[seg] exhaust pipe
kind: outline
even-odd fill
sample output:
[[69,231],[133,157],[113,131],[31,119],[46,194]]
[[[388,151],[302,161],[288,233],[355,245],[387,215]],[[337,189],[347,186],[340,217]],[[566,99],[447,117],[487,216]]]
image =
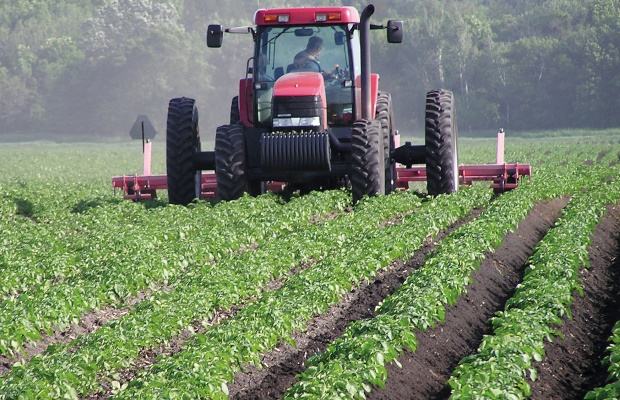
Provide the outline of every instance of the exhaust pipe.
[[361,95],[362,119],[373,120],[371,102],[371,89],[370,85],[371,69],[370,38],[370,18],[373,14],[375,10],[374,5],[370,4],[365,7],[360,16],[360,36],[361,58]]

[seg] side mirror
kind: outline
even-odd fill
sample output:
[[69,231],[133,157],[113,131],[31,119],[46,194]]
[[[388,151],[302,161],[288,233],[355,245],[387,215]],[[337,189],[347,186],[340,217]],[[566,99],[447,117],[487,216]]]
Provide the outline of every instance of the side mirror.
[[402,43],[403,37],[403,21],[389,20],[387,26],[387,41],[390,43]]
[[340,31],[338,31],[334,33],[334,41],[336,45],[340,46],[344,45],[345,41],[345,36],[344,32]]
[[211,48],[221,48],[223,41],[223,35],[224,31],[223,30],[222,25],[216,24],[212,24],[208,26],[207,34],[206,38],[207,46]]

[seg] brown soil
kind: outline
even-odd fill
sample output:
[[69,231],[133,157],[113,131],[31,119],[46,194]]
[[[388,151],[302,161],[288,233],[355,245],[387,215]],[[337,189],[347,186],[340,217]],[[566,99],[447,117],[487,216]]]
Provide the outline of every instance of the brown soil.
[[[527,259],[533,253],[535,245],[553,225],[568,199],[564,198],[540,204],[522,221],[515,232],[506,236],[501,247],[488,256],[476,272],[466,294],[459,299],[456,305],[447,310],[445,323],[425,332],[416,332],[419,345],[414,353],[406,351],[399,359],[402,369],[393,364],[388,366],[388,380],[385,389],[376,388],[366,397],[371,400],[384,399],[446,399],[451,394],[446,382],[459,361],[464,357],[475,352],[484,334],[492,333],[486,321],[497,311],[501,310],[521,280]],[[532,384],[532,399],[563,399],[582,398],[586,391],[604,382],[607,373],[600,365],[611,327],[620,317],[620,263],[619,259],[620,207],[610,207],[608,214],[596,230],[591,248],[590,269],[582,271],[585,287],[585,297],[578,297],[573,307],[573,320],[567,320],[560,330],[567,338],[564,342],[558,338],[547,346],[547,356],[539,366],[539,379]],[[305,360],[311,355],[325,349],[328,344],[340,335],[350,321],[371,317],[376,305],[399,286],[410,272],[421,264],[425,256],[434,246],[430,241],[408,264],[394,264],[389,270],[350,294],[344,302],[308,324],[309,331],[296,335],[297,348],[284,345],[262,357],[262,370],[251,367],[236,376],[234,384],[230,385],[231,399],[278,399],[295,381],[295,375],[303,371]]]
[[589,390],[605,384],[608,372],[599,364],[615,321],[620,320],[620,245],[619,241],[620,231],[620,207],[608,207],[608,213],[597,227],[594,233],[589,251],[589,268],[580,270],[580,277],[583,281],[584,296],[575,295],[575,300],[571,309],[572,319],[563,318],[563,325],[558,328],[564,339],[558,337],[544,347],[546,354],[541,363],[537,363],[538,379],[531,383],[531,399],[582,399]]
[[[422,247],[408,263],[397,261],[380,274],[371,282],[365,282],[342,299],[338,305],[330,307],[327,312],[308,322],[306,332],[298,332],[292,336],[296,343],[296,348],[284,343],[261,358],[262,369],[251,366],[235,376],[234,383],[229,385],[229,397],[234,400],[247,399],[280,399],[285,391],[294,383],[296,374],[303,372],[307,358],[326,349],[327,345],[341,335],[348,324],[355,320],[373,317],[374,308],[384,299],[402,285],[411,271],[418,268],[423,264],[425,256],[435,249],[435,244],[459,226],[479,215],[482,210],[474,210],[470,216],[459,221],[433,238],[429,238]],[[392,223],[397,222],[396,218]]]
[[150,295],[154,291],[151,289],[147,289],[128,301],[126,307],[117,309],[110,307],[85,313],[80,319],[79,324],[74,324],[66,330],[55,329],[53,334],[49,335],[42,333],[42,339],[34,342],[25,343],[15,356],[0,356],[0,375],[4,374],[10,371],[13,365],[17,362],[27,362],[33,357],[44,352],[48,346],[55,344],[67,344],[81,335],[91,334],[105,324],[111,321],[118,319],[127,314],[132,306]]
[[407,351],[399,358],[399,362],[403,365],[402,369],[392,365],[388,366],[388,380],[385,390],[376,388],[367,399],[442,399],[450,397],[450,390],[445,385],[452,372],[462,358],[475,352],[484,335],[492,332],[487,322],[497,311],[503,309],[505,302],[512,296],[517,285],[521,280],[528,259],[533,253],[536,244],[554,224],[559,212],[569,199],[564,198],[540,204],[521,222],[515,231],[505,237],[502,245],[495,253],[489,254],[478,270],[472,276],[473,282],[467,287],[467,293],[458,300],[455,306],[446,310],[445,322],[430,330],[416,332],[418,347],[414,353]]

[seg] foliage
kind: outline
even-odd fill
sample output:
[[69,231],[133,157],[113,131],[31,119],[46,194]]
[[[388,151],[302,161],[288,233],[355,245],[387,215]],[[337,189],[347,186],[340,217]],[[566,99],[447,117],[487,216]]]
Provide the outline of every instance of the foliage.
[[353,322],[341,337],[329,346],[325,352],[308,360],[308,369],[299,376],[300,380],[285,395],[286,399],[305,398],[348,398],[363,399],[372,386],[384,387],[387,376],[385,364],[393,362],[399,365],[398,358],[405,348],[413,352],[417,346],[414,330],[426,330],[444,321],[446,307],[454,305],[471,281],[470,275],[477,269],[486,255],[500,245],[504,236],[516,228],[519,221],[525,217],[537,201],[554,197],[563,192],[577,190],[579,183],[565,177],[552,183],[543,179],[544,183],[525,185],[497,199],[476,219],[460,227],[441,241],[422,267],[412,273],[402,286],[392,295],[387,297],[378,307],[373,319]]
[[179,17],[175,8],[169,4],[154,4],[147,0],[133,1],[117,0],[98,10],[95,17],[87,20],[82,24],[83,38],[81,46],[87,57],[94,59],[101,59],[109,57],[116,58],[121,62],[126,52],[130,52],[142,41],[146,40],[155,32],[159,30],[170,30],[172,34],[184,31],[179,24]]
[[[264,293],[258,301],[240,311],[235,317],[207,330],[204,335],[198,335],[188,343],[186,350],[146,371],[131,383],[120,398],[151,398],[159,396],[168,397],[173,390],[160,390],[163,382],[191,397],[222,398],[227,392],[225,383],[230,381],[241,365],[249,363],[260,364],[259,355],[281,342],[292,342],[291,334],[296,330],[303,329],[312,316],[322,313],[362,281],[370,278],[389,265],[392,259],[408,255],[421,246],[424,240],[471,210],[489,200],[489,190],[470,190],[457,195],[443,198],[419,208],[414,214],[405,216],[403,222],[378,229],[376,224],[367,224],[361,231],[349,236],[350,229],[341,229],[338,248],[309,268],[298,273],[286,280],[284,286],[276,291]],[[375,198],[367,204],[368,209],[384,205]],[[399,193],[387,198],[387,203],[399,204]],[[421,221],[428,221],[431,215],[435,218],[432,224],[423,225]],[[357,223],[357,217],[353,215],[350,223]],[[364,248],[365,252],[356,252],[355,248]]]
[[604,387],[596,388],[590,392],[585,397],[586,400],[592,400],[615,399],[620,398],[620,321],[618,321],[612,330],[612,334],[609,340],[610,343],[607,349],[607,355],[603,360],[603,365],[607,366],[607,369],[609,373],[608,380],[609,383]]
[[[150,114],[159,128],[169,99],[183,95],[197,98],[211,136],[227,111],[227,102],[212,101],[221,97],[232,98],[236,93],[238,80],[245,75],[246,60],[251,56],[251,39],[227,34],[224,49],[208,51],[204,43],[205,27],[208,23],[221,23],[227,26],[251,25],[255,8],[282,6],[280,2],[239,0],[234,3],[191,0],[90,1],[62,0],[51,2],[20,0],[0,3],[0,128],[2,132],[29,131],[109,134],[122,136],[137,114]],[[383,35],[373,34],[373,66],[382,77],[383,90],[392,93],[397,121],[403,127],[422,128],[425,91],[443,87],[456,93],[462,130],[506,129],[607,128],[618,125],[620,44],[617,37],[620,9],[619,0],[555,1],[514,3],[504,0],[463,0],[413,2],[402,0],[388,0],[376,9],[377,23],[396,18],[404,20],[406,31],[404,44],[387,46]],[[367,3],[357,0],[344,2],[361,10]],[[314,5],[342,5],[338,2],[325,0]],[[306,5],[301,0],[287,2],[291,6]]]
[[452,398],[459,399],[479,398],[484,399],[522,399],[531,396],[527,379],[536,380],[537,370],[534,362],[543,361],[545,341],[551,341],[556,332],[554,326],[561,325],[563,316],[570,316],[570,308],[575,292],[582,292],[578,271],[583,266],[588,267],[588,248],[591,234],[604,213],[606,205],[616,203],[620,198],[620,183],[616,180],[608,184],[600,184],[601,175],[593,174],[590,185],[582,192],[575,192],[555,225],[537,245],[535,254],[529,259],[523,280],[507,303],[504,311],[498,312],[492,320],[493,334],[484,337],[477,353],[462,360],[448,382],[452,389]]
[[[261,356],[282,342],[291,342],[293,333],[339,300],[349,291],[399,259],[407,260],[427,239],[480,206],[486,210],[442,240],[421,269],[411,274],[405,283],[376,310],[374,319],[354,322],[324,353],[314,357],[293,392],[313,399],[323,389],[329,398],[363,396],[372,386],[385,382],[385,364],[395,361],[404,348],[416,349],[414,329],[426,329],[440,322],[446,309],[466,290],[471,272],[540,199],[572,194],[573,198],[558,226],[573,232],[591,229],[597,214],[587,207],[601,207],[618,197],[618,137],[611,135],[605,139],[586,137],[536,139],[508,138],[506,159],[532,163],[535,176],[521,182],[519,189],[494,198],[486,183],[432,199],[408,190],[366,200],[352,208],[349,193],[342,191],[313,193],[286,201],[272,194],[220,204],[196,202],[187,207],[169,206],[162,199],[141,204],[125,201],[111,193],[109,177],[141,167],[129,159],[131,143],[7,144],[0,148],[0,252],[0,352],[10,370],[0,376],[0,398],[69,398],[93,396],[104,387],[112,387],[110,393],[126,398],[163,398],[178,395],[223,399],[234,374],[249,364],[258,364]],[[50,333],[62,334],[89,315],[102,311],[117,315],[107,323],[67,343],[56,343],[29,360],[19,361],[18,355]],[[468,163],[489,162],[493,157],[492,140],[467,138],[460,143],[460,156]],[[157,357],[149,368],[140,369],[135,363],[142,355],[181,339],[188,338],[173,355]],[[584,245],[563,239],[572,248],[566,257],[556,256],[557,261],[574,264],[587,257]],[[527,346],[534,360],[542,354],[536,341],[524,339],[504,347]],[[552,296],[541,297],[536,304],[565,304],[569,297],[554,291]],[[542,280],[522,285],[527,295],[541,293]],[[163,170],[163,151],[154,153],[154,171]],[[516,296],[510,303],[513,310],[530,303]],[[569,208],[590,210],[570,220]],[[526,317],[533,322],[549,316],[548,312]],[[546,276],[573,278],[577,274],[563,272]],[[529,276],[534,277],[541,261],[536,258]],[[129,381],[123,378],[128,369],[139,373]],[[557,288],[574,288],[574,282]],[[553,248],[541,242],[540,249]]]

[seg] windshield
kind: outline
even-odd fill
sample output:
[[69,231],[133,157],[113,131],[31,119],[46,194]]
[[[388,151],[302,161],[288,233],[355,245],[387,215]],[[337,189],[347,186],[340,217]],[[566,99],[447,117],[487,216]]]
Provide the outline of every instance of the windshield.
[[343,82],[351,79],[347,25],[327,25],[325,26],[283,26],[265,27],[259,30],[257,51],[255,58],[256,81],[264,83],[257,92],[257,105],[258,119],[260,123],[269,123],[271,115],[271,99],[273,91],[273,82],[286,73],[304,71],[322,72],[325,79],[328,110],[328,124],[346,124],[351,122],[352,116],[353,90],[350,84],[346,88]]

